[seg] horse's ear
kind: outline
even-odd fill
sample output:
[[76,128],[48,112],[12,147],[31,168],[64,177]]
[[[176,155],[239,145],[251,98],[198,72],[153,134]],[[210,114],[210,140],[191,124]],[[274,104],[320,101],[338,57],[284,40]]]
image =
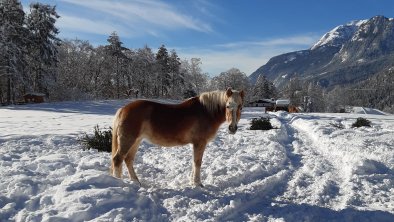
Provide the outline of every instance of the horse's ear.
[[232,94],[233,93],[231,88],[228,88],[226,92],[227,97],[230,97]]
[[244,90],[241,90],[240,95],[242,99],[243,100],[244,100],[244,96],[245,96]]

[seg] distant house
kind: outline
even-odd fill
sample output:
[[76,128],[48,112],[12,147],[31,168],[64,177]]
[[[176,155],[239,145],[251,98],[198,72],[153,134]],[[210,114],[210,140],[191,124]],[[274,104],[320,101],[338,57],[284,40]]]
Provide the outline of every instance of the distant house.
[[45,99],[45,94],[41,93],[28,93],[23,96],[24,98],[25,103],[42,103],[45,101],[44,97]]
[[289,112],[290,109],[293,112],[298,112],[298,109],[295,107],[290,105],[290,100],[288,99],[280,99],[276,100],[272,99],[262,99],[260,100],[259,100],[252,102],[249,103],[248,106],[253,107],[264,107],[265,109],[265,111],[277,111],[281,110]]
[[261,100],[254,101],[249,103],[248,105],[251,107],[274,107],[275,103],[275,100],[273,99],[259,99]]

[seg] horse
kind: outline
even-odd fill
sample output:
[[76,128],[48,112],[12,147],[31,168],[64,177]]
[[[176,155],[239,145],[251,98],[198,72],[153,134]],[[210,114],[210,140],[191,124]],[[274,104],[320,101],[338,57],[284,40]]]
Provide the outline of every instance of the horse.
[[208,142],[214,139],[219,128],[226,120],[229,124],[228,129],[229,134],[235,134],[237,130],[244,101],[244,91],[239,91],[229,88],[225,91],[214,91],[202,93],[201,95],[188,99],[179,104],[164,104],[146,100],[137,100],[126,105],[117,111],[113,122],[112,143],[112,160],[110,172],[114,177],[121,178],[123,161],[127,167],[130,180],[135,181],[141,184],[134,170],[133,164],[140,142],[144,139],[153,144],[166,147],[178,146],[189,144],[193,144],[193,155],[191,181],[192,185],[203,187],[200,177],[202,158]]
[[292,105],[290,105],[288,109],[289,113],[298,113],[299,111],[299,110],[296,106]]

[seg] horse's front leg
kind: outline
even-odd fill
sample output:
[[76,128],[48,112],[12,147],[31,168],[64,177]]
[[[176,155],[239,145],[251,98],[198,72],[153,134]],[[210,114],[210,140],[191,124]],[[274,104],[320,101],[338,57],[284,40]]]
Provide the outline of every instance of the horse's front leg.
[[192,185],[197,186],[203,187],[203,185],[201,182],[201,177],[200,175],[202,160],[206,145],[206,143],[196,143],[198,144],[193,144],[193,164],[192,175],[191,182],[192,180]]

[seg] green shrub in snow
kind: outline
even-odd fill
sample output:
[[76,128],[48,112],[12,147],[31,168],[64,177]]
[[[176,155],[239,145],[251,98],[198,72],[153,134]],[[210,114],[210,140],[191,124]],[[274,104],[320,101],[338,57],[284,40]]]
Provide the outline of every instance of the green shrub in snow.
[[96,149],[101,152],[111,152],[112,140],[112,129],[111,127],[107,129],[100,129],[98,125],[95,125],[93,135],[88,135],[86,132],[79,140],[82,145],[83,145],[84,149]]
[[251,125],[250,130],[268,130],[273,129],[273,127],[271,123],[270,124],[270,119],[265,117],[262,117],[258,118],[253,118],[251,122]]
[[371,126],[371,121],[368,120],[364,118],[360,117],[358,119],[357,117],[356,123],[355,121],[352,125],[352,127],[360,127],[364,126],[369,127]]

